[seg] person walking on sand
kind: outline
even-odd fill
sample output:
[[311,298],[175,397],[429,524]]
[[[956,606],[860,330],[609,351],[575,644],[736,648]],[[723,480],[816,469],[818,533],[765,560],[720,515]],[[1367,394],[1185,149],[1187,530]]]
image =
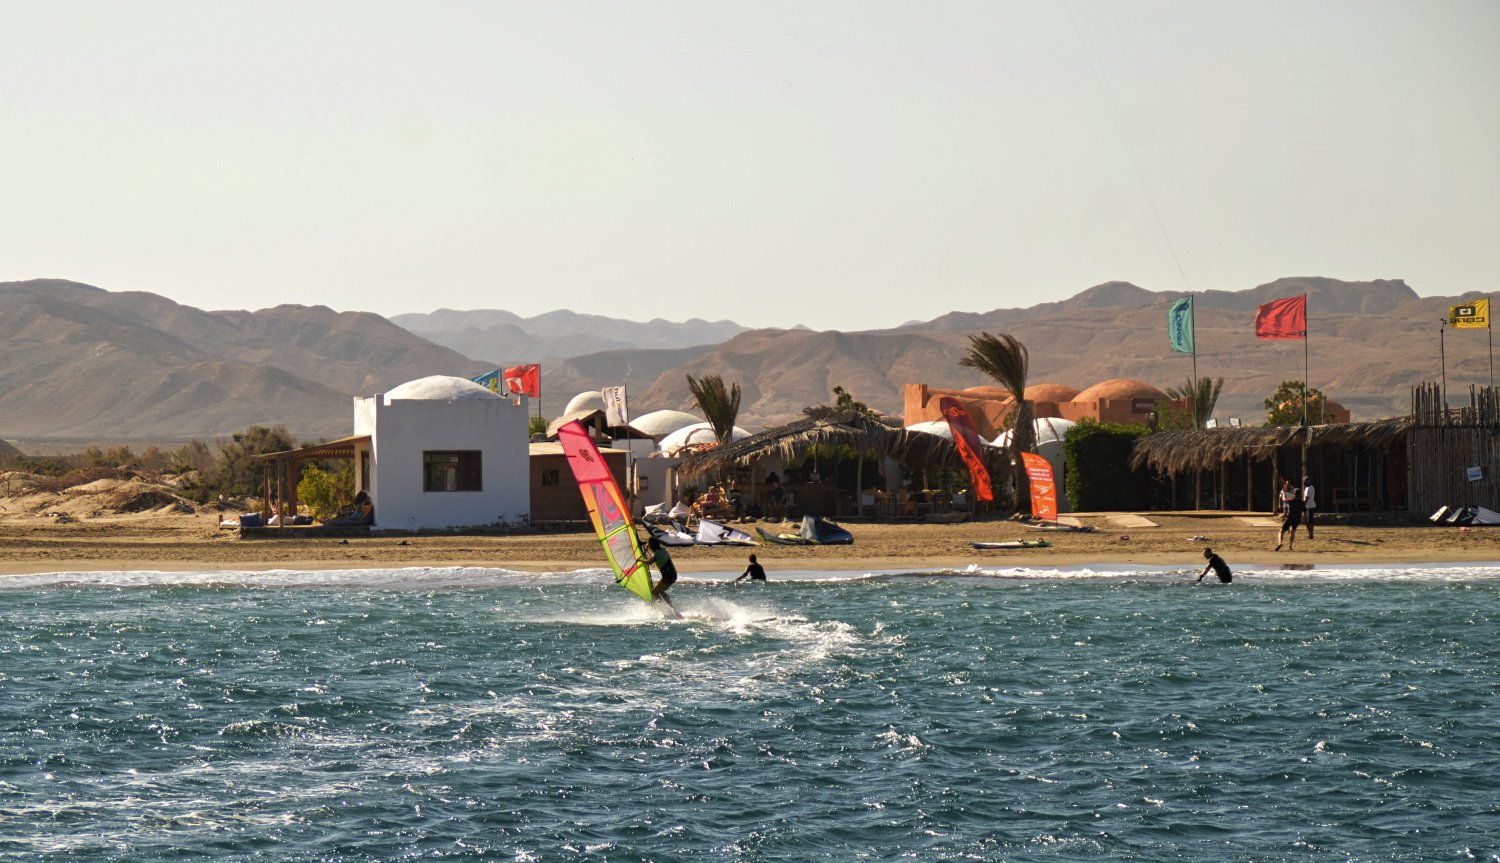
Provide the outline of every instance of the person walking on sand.
[[668,605],[672,604],[667,592],[677,579],[677,572],[669,554],[664,546],[656,536],[648,538],[648,546],[652,555],[651,562],[657,568],[659,575],[658,581],[652,588],[653,599],[660,599],[666,601]]
[[1303,509],[1303,517],[1307,538],[1311,541],[1314,537],[1314,513],[1316,509],[1316,503],[1315,488],[1309,476],[1304,476],[1302,482],[1301,498]]
[[1212,568],[1221,583],[1232,583],[1232,574],[1230,568],[1221,556],[1213,552],[1212,548],[1204,548],[1203,555],[1208,561],[1194,584],[1200,583]]
[[744,572],[734,580],[737,582],[748,577],[753,581],[767,582],[766,573],[764,567],[758,563],[756,554],[749,554],[749,564]]
[[1278,496],[1280,509],[1283,515],[1283,521],[1278,536],[1278,542],[1274,550],[1279,552],[1285,544],[1289,550],[1294,547],[1296,529],[1302,519],[1302,503],[1301,490],[1293,486],[1289,479],[1285,479],[1281,490]]

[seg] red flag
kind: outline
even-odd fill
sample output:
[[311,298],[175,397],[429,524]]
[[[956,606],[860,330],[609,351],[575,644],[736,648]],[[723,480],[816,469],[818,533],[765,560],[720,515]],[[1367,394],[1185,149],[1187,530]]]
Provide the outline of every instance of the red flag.
[[1302,340],[1306,338],[1306,305],[1307,295],[1278,299],[1258,307],[1255,319],[1255,333],[1257,338],[1275,340]]
[[942,396],[939,401],[940,408],[953,433],[953,439],[970,473],[976,500],[989,502],[993,501],[990,476],[979,453],[983,444],[966,410],[958,400],[949,396]]
[[1032,515],[1045,520],[1057,521],[1057,499],[1055,479],[1050,463],[1042,455],[1023,451],[1021,455],[1030,480]]
[[540,398],[540,377],[538,364],[526,364],[506,369],[504,373],[507,388],[513,393],[521,394],[536,398]]

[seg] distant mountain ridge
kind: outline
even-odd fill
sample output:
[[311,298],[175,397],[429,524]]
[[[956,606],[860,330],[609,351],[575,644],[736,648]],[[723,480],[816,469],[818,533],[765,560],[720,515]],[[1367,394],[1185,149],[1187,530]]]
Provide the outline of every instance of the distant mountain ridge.
[[619,350],[691,348],[718,344],[748,329],[729,320],[709,321],[695,318],[679,323],[656,318],[643,323],[560,309],[526,319],[507,311],[490,309],[463,311],[440,309],[432,313],[395,315],[391,321],[421,336],[472,357],[503,365],[547,359],[566,359],[590,353]]
[[[633,322],[561,311],[528,319],[495,310],[396,316],[427,331],[426,337],[371,313],[333,311],[323,306],[283,306],[255,311],[202,311],[146,292],[112,292],[73,282],[51,279],[0,283],[0,438],[81,437],[176,440],[224,435],[254,424],[284,424],[300,437],[335,437],[350,432],[353,395],[369,395],[428,374],[476,375],[520,359],[543,363],[543,414],[554,417],[575,393],[628,383],[633,413],[668,408],[695,410],[685,376],[718,373],[744,390],[740,426],[755,429],[797,418],[805,406],[829,402],[834,385],[887,414],[900,414],[905,383],[961,388],[993,382],[957,364],[972,333],[1014,332],[1030,348],[1032,383],[1064,383],[1081,389],[1109,378],[1134,377],[1164,389],[1187,382],[1191,358],[1168,350],[1165,309],[1183,292],[1150,291],[1122,281],[1100,284],[1063,301],[1015,309],[947,313],[929,321],[864,332],[745,328],[730,321]],[[1310,277],[1281,279],[1243,291],[1207,291],[1195,294],[1199,375],[1226,379],[1218,413],[1258,424],[1265,417],[1261,402],[1283,381],[1302,377],[1302,342],[1258,342],[1252,332],[1253,309],[1272,298],[1308,293],[1310,383],[1364,419],[1405,414],[1412,383],[1439,379],[1436,329],[1449,306],[1480,294],[1422,298],[1399,279],[1356,282]],[[1447,335],[1449,392],[1489,380],[1485,345],[1473,332]],[[510,360],[496,347],[503,332],[512,335]],[[704,333],[729,333],[717,342],[700,343]]]

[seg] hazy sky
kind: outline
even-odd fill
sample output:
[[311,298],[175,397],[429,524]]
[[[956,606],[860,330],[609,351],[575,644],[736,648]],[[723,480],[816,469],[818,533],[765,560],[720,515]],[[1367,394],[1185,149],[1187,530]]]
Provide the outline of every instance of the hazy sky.
[[1154,290],[1244,289],[1287,275],[1405,279],[1423,296],[1491,289],[1500,258],[1500,2],[1086,2],[443,2],[0,2],[0,280],[60,276],[112,290],[148,290],[200,308],[260,308],[290,302],[390,314],[446,308],[504,308],[527,316],[562,307],[634,319],[729,318],[750,326],[883,327],[946,313],[1035,305],[1117,278]]

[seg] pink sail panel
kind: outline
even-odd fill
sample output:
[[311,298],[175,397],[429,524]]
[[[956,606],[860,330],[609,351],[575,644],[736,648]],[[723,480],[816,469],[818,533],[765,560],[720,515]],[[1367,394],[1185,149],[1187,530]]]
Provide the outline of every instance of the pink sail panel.
[[575,420],[564,424],[558,431],[559,439],[579,487],[594,527],[614,572],[615,581],[648,602],[652,601],[650,576],[633,522],[615,479],[598,449],[581,425]]

